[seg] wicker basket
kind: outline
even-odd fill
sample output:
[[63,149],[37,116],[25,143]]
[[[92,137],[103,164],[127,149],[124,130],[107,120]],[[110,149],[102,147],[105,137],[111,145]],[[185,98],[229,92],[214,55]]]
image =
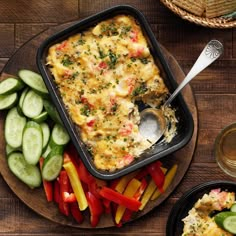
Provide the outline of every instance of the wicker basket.
[[190,13],[184,10],[172,3],[172,0],[160,0],[163,4],[176,14],[180,16],[181,18],[197,24],[200,25],[207,27],[214,28],[231,28],[236,27],[236,20],[228,20],[221,17],[213,18],[200,17]]

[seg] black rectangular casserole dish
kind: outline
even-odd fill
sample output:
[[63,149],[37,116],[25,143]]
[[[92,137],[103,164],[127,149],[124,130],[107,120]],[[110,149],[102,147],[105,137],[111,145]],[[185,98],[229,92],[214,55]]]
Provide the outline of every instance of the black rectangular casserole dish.
[[51,97],[71,138],[80,156],[88,170],[96,177],[107,180],[116,178],[129,173],[156,160],[168,155],[185,146],[191,138],[193,131],[193,119],[181,95],[178,96],[172,104],[177,108],[178,125],[177,130],[177,134],[170,143],[157,142],[154,147],[146,151],[138,158],[129,165],[121,169],[111,172],[102,171],[96,168],[93,162],[92,156],[88,151],[85,145],[80,138],[79,130],[70,118],[62,100],[53,77],[49,69],[46,64],[46,59],[49,47],[64,40],[70,36],[83,31],[93,26],[102,21],[120,14],[126,14],[135,18],[140,25],[148,43],[150,51],[157,65],[160,69],[163,79],[171,94],[176,87],[176,83],[167,64],[159,46],[147,22],[142,13],[133,7],[124,5],[125,6],[116,6],[85,19],[71,26],[64,30],[53,35],[44,41],[38,50],[37,57],[37,65],[48,89]]

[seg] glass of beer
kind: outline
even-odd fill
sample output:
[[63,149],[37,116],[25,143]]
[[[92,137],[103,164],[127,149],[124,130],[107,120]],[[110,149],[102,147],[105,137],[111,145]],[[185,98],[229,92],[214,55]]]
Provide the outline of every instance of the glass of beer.
[[220,132],[215,141],[215,153],[216,161],[221,169],[227,174],[233,177],[236,177],[236,123],[233,123],[226,127]]

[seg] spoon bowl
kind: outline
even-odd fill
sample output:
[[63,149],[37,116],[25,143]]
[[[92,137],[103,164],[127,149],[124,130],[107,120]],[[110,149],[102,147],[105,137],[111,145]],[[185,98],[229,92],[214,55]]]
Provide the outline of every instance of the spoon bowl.
[[223,45],[217,40],[211,40],[205,47],[190,71],[185,78],[176,89],[160,109],[152,108],[148,108],[143,110],[140,114],[140,119],[139,130],[140,134],[148,140],[152,144],[156,143],[163,135],[167,128],[169,123],[166,118],[165,112],[167,107],[169,107],[172,101],[193,78],[203,70],[217,59],[218,59],[223,52]]

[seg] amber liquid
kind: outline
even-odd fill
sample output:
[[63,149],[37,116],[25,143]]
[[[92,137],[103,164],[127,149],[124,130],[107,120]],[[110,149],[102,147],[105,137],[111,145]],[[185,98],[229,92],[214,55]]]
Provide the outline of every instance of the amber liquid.
[[216,161],[221,169],[226,173],[233,177],[236,177],[236,123],[234,123],[225,128],[218,136],[215,143],[215,149]]
[[223,134],[221,145],[222,152],[225,158],[228,162],[229,164],[236,165],[236,130],[229,130],[224,136]]

